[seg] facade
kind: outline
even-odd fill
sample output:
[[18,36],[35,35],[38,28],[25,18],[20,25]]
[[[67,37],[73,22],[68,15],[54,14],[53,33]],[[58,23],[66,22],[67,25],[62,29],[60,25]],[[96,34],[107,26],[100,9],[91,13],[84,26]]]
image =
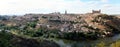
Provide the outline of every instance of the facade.
[[93,15],[95,13],[101,13],[101,10],[92,10]]

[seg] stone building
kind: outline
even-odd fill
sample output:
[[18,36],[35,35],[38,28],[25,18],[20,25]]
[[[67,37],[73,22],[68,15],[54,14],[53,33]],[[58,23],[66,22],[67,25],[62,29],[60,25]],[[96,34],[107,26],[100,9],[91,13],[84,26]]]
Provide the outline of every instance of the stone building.
[[95,13],[101,13],[101,10],[92,10],[93,15]]

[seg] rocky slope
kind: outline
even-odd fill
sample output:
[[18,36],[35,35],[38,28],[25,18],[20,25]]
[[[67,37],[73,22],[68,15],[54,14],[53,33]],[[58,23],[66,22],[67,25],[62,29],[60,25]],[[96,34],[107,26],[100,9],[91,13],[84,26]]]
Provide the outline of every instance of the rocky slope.
[[[93,14],[92,13],[88,14],[85,14],[75,17],[76,16],[72,17],[74,16],[70,17],[72,16],[66,16],[70,18],[71,17],[72,20],[67,20],[63,21],[59,19],[55,20],[50,20],[42,18],[41,18],[39,22],[41,24],[45,24],[49,26],[46,26],[46,28],[51,29],[57,29],[61,31],[62,33],[61,32],[62,35],[59,36],[62,36],[64,39],[65,36],[69,37],[68,36],[72,37],[76,37],[74,38],[77,39],[76,36],[82,37],[81,36],[84,38],[94,38],[101,37],[112,36],[117,33],[120,33],[120,27],[119,22],[120,24],[120,19],[118,17],[110,15],[103,14],[97,13]],[[70,34],[70,35],[66,36],[68,35],[63,35],[65,33],[66,33]],[[67,18],[64,17],[66,20]],[[82,32],[83,35],[81,35]],[[59,17],[62,18],[63,18],[63,17]],[[73,35],[71,35],[72,34],[73,32]],[[79,34],[80,32],[80,36]],[[93,37],[94,36],[96,37]]]
[[[98,32],[102,32],[104,37],[106,35],[111,35],[120,31],[120,27],[119,22],[120,24],[120,19],[117,17],[103,14],[93,14],[89,16],[88,15],[85,19],[86,24],[87,22],[87,27],[88,27],[92,28],[92,31]],[[87,29],[90,30],[91,30],[91,29]]]

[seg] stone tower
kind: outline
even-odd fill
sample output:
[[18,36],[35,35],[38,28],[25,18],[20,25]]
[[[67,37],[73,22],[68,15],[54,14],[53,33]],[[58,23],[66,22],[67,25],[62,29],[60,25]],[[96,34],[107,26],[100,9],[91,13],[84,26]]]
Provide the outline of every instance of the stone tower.
[[67,14],[67,11],[65,9],[65,14]]

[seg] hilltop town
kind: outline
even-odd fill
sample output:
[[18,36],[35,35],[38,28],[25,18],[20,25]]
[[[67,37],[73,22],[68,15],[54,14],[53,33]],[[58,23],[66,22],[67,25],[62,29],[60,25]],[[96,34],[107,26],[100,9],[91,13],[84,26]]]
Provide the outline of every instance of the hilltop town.
[[[110,29],[113,28],[114,28],[118,30],[119,31],[120,31],[119,28],[118,23],[119,25],[119,18],[114,16],[111,16],[106,14],[102,14],[101,11],[102,10],[95,11],[93,9],[91,13],[81,14],[70,14],[66,12],[68,11],[65,11],[65,14],[60,14],[60,12],[56,12],[47,14],[27,14],[23,16],[13,16],[9,17],[9,16],[1,18],[0,22],[2,23],[0,24],[6,24],[8,26],[18,26],[20,28],[25,28],[26,24],[32,22],[36,22],[34,28],[38,29],[40,28],[55,29],[56,29],[62,32],[96,32],[96,30],[100,32],[103,32],[103,30],[105,34],[111,34],[111,31],[115,29]],[[117,23],[115,22],[118,21]],[[108,27],[109,26],[111,27]]]
[[[0,16],[0,29],[1,33],[3,31],[8,32],[14,35],[16,39],[14,40],[16,40],[18,36],[18,39],[22,40],[21,36],[22,36],[24,40],[22,41],[21,42],[21,43],[26,40],[25,38],[29,39],[29,38],[33,37],[36,38],[40,37],[41,38],[58,38],[62,39],[77,40],[81,40],[92,39],[92,40],[100,38],[109,37],[114,35],[120,33],[120,27],[119,22],[120,24],[120,18],[117,16],[113,15],[109,15],[101,13],[101,10],[95,11],[97,10],[92,10],[92,12],[91,13],[79,14],[73,14],[67,13],[67,12],[66,10],[64,14],[59,13],[61,12],[57,12],[46,14],[26,14],[22,16]],[[22,44],[19,44],[18,41],[15,42],[10,44],[14,44],[22,46]],[[17,42],[18,44],[16,44]]]

